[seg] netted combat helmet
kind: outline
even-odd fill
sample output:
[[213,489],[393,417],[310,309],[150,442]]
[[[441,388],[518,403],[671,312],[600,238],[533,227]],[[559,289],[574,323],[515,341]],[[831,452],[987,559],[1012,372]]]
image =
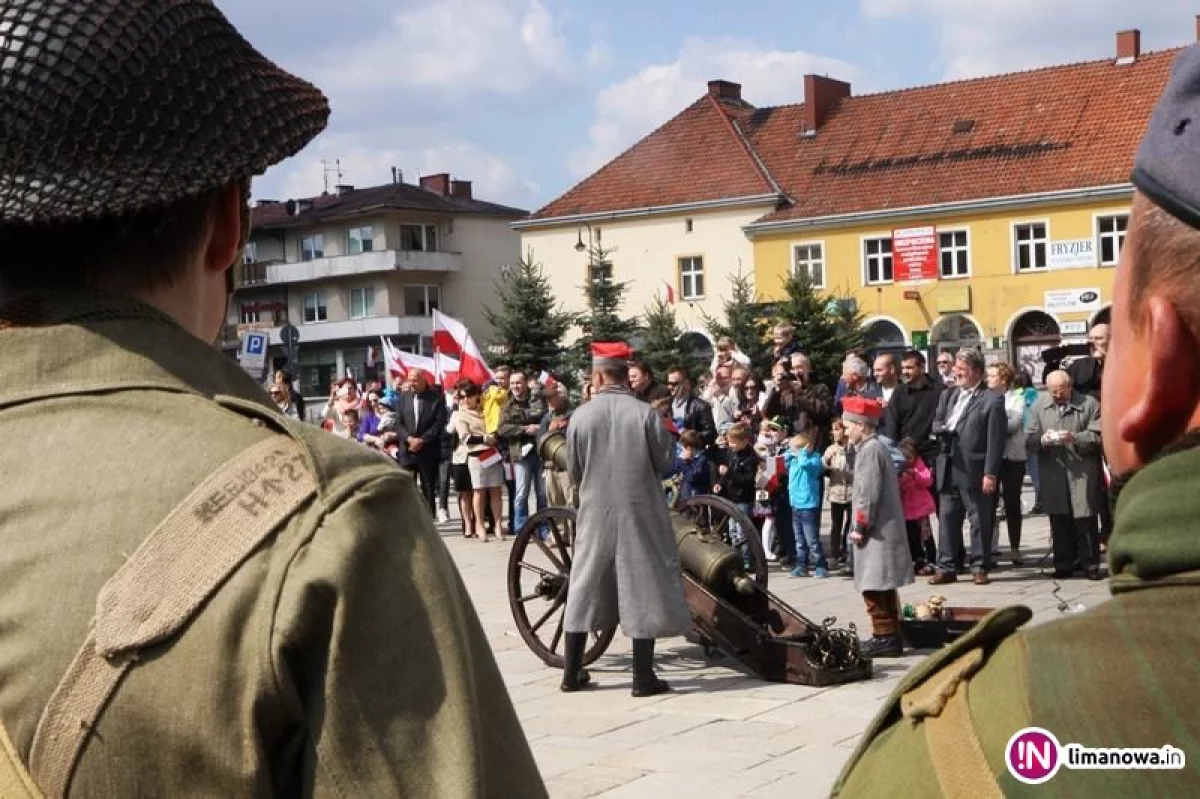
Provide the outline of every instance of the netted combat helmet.
[[175,202],[257,175],[303,148],[325,128],[329,114],[328,101],[317,88],[279,68],[252,47],[209,0],[0,0],[0,225],[46,225],[118,216]]

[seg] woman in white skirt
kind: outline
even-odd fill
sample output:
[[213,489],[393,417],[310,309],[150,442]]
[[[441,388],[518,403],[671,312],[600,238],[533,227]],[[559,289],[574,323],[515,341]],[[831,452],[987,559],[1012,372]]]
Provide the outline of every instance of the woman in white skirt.
[[[473,493],[474,517],[474,534],[482,542],[489,541],[484,523],[486,508],[490,502],[493,519],[503,519],[502,491],[505,485],[502,460],[496,448],[497,440],[496,435],[486,433],[484,421],[481,411],[482,391],[478,385],[472,383],[463,385],[459,392],[459,406],[454,417],[454,426],[460,442],[460,448],[465,449]],[[506,540],[502,525],[497,525],[500,541]]]

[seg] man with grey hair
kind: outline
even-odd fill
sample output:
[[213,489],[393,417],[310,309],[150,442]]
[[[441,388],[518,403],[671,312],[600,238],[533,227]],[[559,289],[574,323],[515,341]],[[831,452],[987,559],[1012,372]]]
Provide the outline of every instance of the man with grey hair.
[[842,410],[842,401],[849,396],[861,396],[882,401],[883,396],[879,386],[871,381],[872,371],[867,361],[857,355],[851,354],[844,360],[842,371],[842,383],[845,390],[837,400],[837,411],[836,415],[841,416]]
[[956,386],[943,393],[933,425],[933,431],[941,443],[936,472],[941,500],[940,508],[938,573],[929,580],[932,585],[956,582],[958,571],[966,565],[962,535],[964,520],[969,521],[971,536],[970,565],[976,585],[987,585],[992,565],[998,479],[1007,437],[1007,419],[1003,397],[986,389],[983,379],[986,367],[983,355],[979,350],[969,348],[958,351],[955,361]]

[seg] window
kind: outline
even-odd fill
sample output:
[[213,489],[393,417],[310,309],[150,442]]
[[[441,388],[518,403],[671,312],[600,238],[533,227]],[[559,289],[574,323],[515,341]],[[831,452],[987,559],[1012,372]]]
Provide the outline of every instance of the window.
[[588,268],[588,277],[592,284],[599,284],[605,281],[611,281],[613,277],[612,263],[606,262],[599,262],[589,263]]
[[259,263],[247,263],[242,266],[241,275],[241,281],[242,285],[254,285],[266,282],[266,265]]
[[864,239],[865,281],[867,285],[893,282],[893,268],[892,241],[890,237]]
[[255,263],[258,259],[257,246],[257,242],[252,241],[248,241],[245,246],[244,253],[244,263],[250,264]]
[[703,257],[695,256],[678,259],[679,279],[682,299],[686,301],[701,299],[704,295]]
[[800,244],[794,246],[794,274],[799,275],[803,274],[807,276],[813,288],[820,289],[825,289],[825,278],[823,244],[819,242]]
[[367,287],[353,288],[350,292],[350,319],[359,319],[375,316],[375,287]]
[[401,250],[408,251],[419,251],[434,252],[438,251],[438,230],[436,225],[430,224],[425,225],[415,224],[401,224],[400,229]]
[[685,218],[685,233],[692,233],[694,228],[693,222],[693,218]]
[[258,304],[242,304],[240,314],[241,324],[255,324],[260,323],[260,312]]
[[441,310],[441,299],[440,286],[434,285],[412,285],[404,287],[404,316],[431,316],[434,309]]
[[349,242],[348,253],[354,255],[373,251],[373,243],[374,233],[372,225],[349,229],[348,236]]
[[1016,266],[1018,271],[1027,271],[1047,268],[1047,228],[1045,223],[1028,223],[1014,226],[1014,241],[1016,257]]
[[966,230],[939,232],[940,268],[940,274],[942,278],[953,278],[968,277],[970,273],[969,244],[968,234]]
[[328,315],[325,294],[324,292],[317,292],[306,295],[304,299],[304,323],[310,323],[327,321]]
[[1097,227],[1099,242],[1099,265],[1104,266],[1112,266],[1117,264],[1124,244],[1129,217],[1128,213],[1118,215],[1102,216],[1097,218]]
[[315,234],[317,235],[306,236],[300,239],[300,248],[301,260],[306,261],[324,257],[323,234]]

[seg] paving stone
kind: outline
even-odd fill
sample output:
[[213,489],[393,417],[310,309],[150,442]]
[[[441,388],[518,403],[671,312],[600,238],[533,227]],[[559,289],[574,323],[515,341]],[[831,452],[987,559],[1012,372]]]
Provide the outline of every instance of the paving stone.
[[699,799],[735,797],[749,791],[751,795],[757,795],[757,791],[763,780],[773,776],[770,772],[760,774],[753,772],[736,775],[714,775],[690,773],[666,773],[656,772],[612,790],[599,794],[598,799]]
[[560,776],[547,780],[547,788],[550,796],[554,799],[587,799],[601,794],[611,789],[627,784],[645,776],[646,772],[602,766],[589,765],[580,767]]

